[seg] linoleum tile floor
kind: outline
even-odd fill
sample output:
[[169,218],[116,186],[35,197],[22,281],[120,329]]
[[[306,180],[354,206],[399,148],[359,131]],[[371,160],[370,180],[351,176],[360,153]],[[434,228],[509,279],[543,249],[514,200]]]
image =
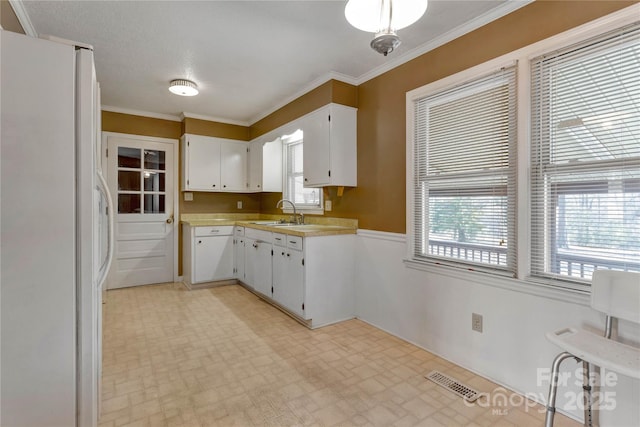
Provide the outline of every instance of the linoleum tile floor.
[[[243,426],[542,426],[544,418],[540,404],[531,407],[524,404],[495,408],[481,401],[471,407],[449,391],[424,378],[431,370],[438,370],[482,392],[495,391],[498,385],[359,320],[350,320],[311,331],[239,285],[189,291],[180,283],[111,290],[107,292],[103,321],[103,372],[100,427],[125,426]],[[579,426],[576,422],[558,414],[556,426]]]

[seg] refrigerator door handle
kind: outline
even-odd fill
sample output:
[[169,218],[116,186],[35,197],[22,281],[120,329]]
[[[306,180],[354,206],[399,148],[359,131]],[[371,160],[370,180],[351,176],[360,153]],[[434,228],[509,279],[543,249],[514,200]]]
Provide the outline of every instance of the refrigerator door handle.
[[112,263],[114,252],[114,211],[112,197],[105,179],[102,174],[98,172],[97,175],[98,181],[97,188],[102,192],[105,197],[107,205],[107,214],[108,236],[107,243],[108,253],[103,265],[101,266],[97,282],[97,286],[100,287],[104,284]]

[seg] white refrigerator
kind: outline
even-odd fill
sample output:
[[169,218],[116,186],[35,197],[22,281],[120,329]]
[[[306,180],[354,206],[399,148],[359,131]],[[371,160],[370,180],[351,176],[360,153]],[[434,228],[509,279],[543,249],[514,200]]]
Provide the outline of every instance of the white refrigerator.
[[60,40],[34,38],[0,30],[0,383],[0,426],[96,426],[98,417],[101,352],[101,289],[111,258],[110,198],[99,169],[100,120],[99,95],[91,47]]

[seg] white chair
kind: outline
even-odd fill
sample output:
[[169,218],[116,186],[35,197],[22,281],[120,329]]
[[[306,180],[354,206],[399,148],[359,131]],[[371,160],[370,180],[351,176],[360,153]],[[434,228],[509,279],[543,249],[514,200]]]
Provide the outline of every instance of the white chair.
[[549,340],[565,350],[554,359],[552,370],[551,381],[545,423],[545,427],[552,427],[555,413],[555,405],[560,363],[569,357],[583,363],[583,377],[585,426],[592,426],[591,401],[591,387],[589,381],[589,363],[611,371],[640,380],[640,348],[627,345],[611,339],[612,325],[613,318],[623,319],[640,324],[640,273],[605,270],[598,270],[593,273],[591,292],[591,307],[606,314],[606,323],[604,337],[580,328],[568,328],[545,334]]

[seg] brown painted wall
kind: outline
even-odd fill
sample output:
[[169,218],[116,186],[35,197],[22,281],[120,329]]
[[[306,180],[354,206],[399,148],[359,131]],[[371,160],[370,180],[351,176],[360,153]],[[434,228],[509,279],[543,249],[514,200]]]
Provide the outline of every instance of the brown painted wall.
[[25,32],[8,0],[0,0],[0,24],[2,29],[18,33],[25,34]]
[[293,101],[264,118],[251,125],[250,130],[250,139],[253,139],[294,120],[323,106],[333,102],[354,107],[357,107],[357,88],[352,85],[334,80],[330,80]]
[[126,114],[106,111],[102,111],[102,130],[105,131],[122,133],[126,134],[141,135],[166,138],[179,139],[181,135],[181,123],[176,121],[166,120]]
[[419,57],[363,84],[358,87],[358,187],[346,190],[342,198],[332,198],[334,206],[331,216],[358,218],[360,228],[401,233],[406,232],[405,186],[406,92],[574,27],[628,6],[637,2],[625,1],[537,1],[502,18]]
[[210,121],[190,118],[185,118],[182,123],[182,133],[210,136],[247,141],[249,141],[249,127]]

